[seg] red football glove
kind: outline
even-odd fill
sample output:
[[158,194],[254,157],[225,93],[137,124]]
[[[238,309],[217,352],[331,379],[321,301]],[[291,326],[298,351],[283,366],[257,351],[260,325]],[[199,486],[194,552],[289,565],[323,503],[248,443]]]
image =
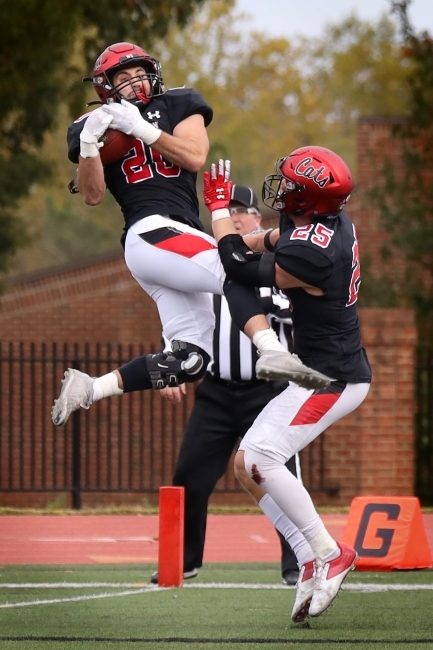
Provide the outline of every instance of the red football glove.
[[218,171],[216,165],[212,164],[209,172],[204,172],[203,176],[204,180],[203,196],[205,204],[211,213],[220,209],[228,208],[231,198],[233,182],[229,180],[230,176],[230,161],[219,159],[218,164]]

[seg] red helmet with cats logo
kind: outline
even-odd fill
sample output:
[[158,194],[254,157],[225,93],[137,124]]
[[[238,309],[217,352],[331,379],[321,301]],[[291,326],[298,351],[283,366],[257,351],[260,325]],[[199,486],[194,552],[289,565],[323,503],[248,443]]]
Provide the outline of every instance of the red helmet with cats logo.
[[279,159],[275,165],[275,173],[266,177],[262,188],[262,198],[265,205],[286,214],[312,216],[333,216],[339,214],[348,200],[354,187],[353,177],[349,168],[342,158],[329,149],[317,146],[307,146],[295,150],[289,156]]
[[[126,42],[122,42],[111,45],[105,49],[96,61],[93,72],[93,77],[83,79],[93,83],[96,91],[102,103],[119,102],[122,98],[119,90],[126,87],[124,81],[116,87],[113,84],[113,78],[115,73],[123,69],[133,66],[140,66],[144,68],[150,85],[150,96],[146,91],[143,84],[141,91],[136,92],[136,99],[131,102],[137,104],[150,102],[153,97],[164,93],[164,87],[160,63],[139,46]],[[140,78],[138,76],[128,80],[128,85]]]

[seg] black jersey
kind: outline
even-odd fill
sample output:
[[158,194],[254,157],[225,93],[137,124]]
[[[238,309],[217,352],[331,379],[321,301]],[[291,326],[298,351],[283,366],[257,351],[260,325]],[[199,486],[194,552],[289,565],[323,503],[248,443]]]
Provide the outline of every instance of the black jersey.
[[[199,229],[204,230],[199,218],[199,207],[196,186],[196,174],[181,168],[166,160],[156,151],[137,139],[135,145],[123,159],[105,167],[105,179],[107,187],[120,206],[125,220],[125,230],[141,218],[154,214],[170,215]],[[176,125],[193,114],[202,114],[207,127],[213,118],[213,111],[198,92],[189,88],[174,88],[155,98],[141,109],[142,118],[171,135]],[[68,130],[68,156],[70,161],[77,164],[80,150],[79,137],[88,114],[73,123]]]
[[355,229],[346,213],[342,212],[338,217],[320,219],[313,224],[296,228],[287,217],[282,217],[281,232],[275,251],[276,263],[286,271],[301,280],[324,291],[323,296],[311,296],[303,288],[286,289],[293,311],[294,351],[304,363],[334,379],[352,382],[368,382],[371,378],[371,370],[361,340],[359,319],[356,305],[361,278],[358,248]]

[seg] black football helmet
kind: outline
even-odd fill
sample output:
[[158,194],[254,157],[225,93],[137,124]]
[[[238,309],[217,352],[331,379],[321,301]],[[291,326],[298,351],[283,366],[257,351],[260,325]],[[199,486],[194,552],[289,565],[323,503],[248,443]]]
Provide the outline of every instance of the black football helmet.
[[280,159],[275,163],[275,174],[266,176],[262,190],[262,198],[265,205],[288,215],[325,216],[334,216],[339,214],[349,199],[354,187],[353,177],[349,168],[342,158],[329,149],[317,146],[310,146],[297,149],[288,156]]

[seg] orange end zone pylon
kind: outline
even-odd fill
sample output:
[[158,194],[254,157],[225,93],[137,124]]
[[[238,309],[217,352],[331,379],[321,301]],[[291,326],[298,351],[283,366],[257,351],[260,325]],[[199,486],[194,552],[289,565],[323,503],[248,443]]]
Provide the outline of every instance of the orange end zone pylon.
[[159,535],[158,558],[158,585],[162,587],[179,587],[183,585],[184,538],[184,487],[177,487],[165,486],[160,488],[159,493]]
[[389,571],[396,569],[410,569],[431,568],[433,561],[432,553],[428,541],[419,501],[416,497],[387,497],[374,496],[370,497],[355,497],[352,501],[348,519],[342,541],[354,547],[359,555],[355,569],[362,570]]

